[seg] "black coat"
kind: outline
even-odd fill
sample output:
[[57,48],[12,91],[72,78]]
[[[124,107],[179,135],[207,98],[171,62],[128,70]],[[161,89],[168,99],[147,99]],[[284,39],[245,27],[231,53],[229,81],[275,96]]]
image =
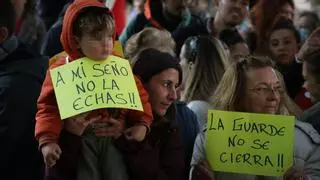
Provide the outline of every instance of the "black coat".
[[42,168],[42,155],[38,150],[38,146],[34,136],[35,120],[35,116],[37,109],[37,101],[46,72],[48,61],[37,55],[30,53],[24,45],[20,44],[15,50],[6,57],[0,61],[0,144],[0,179],[9,180],[38,180],[43,179]]

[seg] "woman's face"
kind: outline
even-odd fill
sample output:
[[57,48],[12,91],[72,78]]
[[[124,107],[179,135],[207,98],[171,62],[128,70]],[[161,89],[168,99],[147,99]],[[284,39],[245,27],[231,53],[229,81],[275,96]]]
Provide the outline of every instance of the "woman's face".
[[284,65],[289,64],[294,60],[296,52],[297,54],[298,52],[298,46],[299,46],[294,33],[292,30],[284,29],[280,29],[273,32],[272,33],[270,37],[269,44],[269,48],[272,54],[276,60],[278,64],[282,64]]
[[243,98],[241,101],[244,111],[249,112],[255,113],[276,114],[278,111],[281,97],[282,89],[280,82],[275,73],[274,69],[270,67],[266,67],[262,68],[256,69],[251,69],[246,72],[247,81],[245,85],[245,90]]
[[177,98],[177,91],[179,84],[179,73],[176,69],[170,68],[169,68],[156,75],[153,76],[150,80],[145,87],[149,94],[149,101],[152,107],[154,113],[159,116],[163,116],[166,114],[167,110]]
[[27,0],[11,0],[12,3],[14,7],[16,12],[17,18],[21,18],[22,15],[24,10],[25,5],[27,2]]

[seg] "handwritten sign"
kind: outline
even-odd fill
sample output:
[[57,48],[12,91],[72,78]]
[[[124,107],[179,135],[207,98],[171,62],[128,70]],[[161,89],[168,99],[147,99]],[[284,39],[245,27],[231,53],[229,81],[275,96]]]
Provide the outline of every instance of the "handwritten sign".
[[210,110],[208,114],[207,140],[206,143],[206,155],[209,162],[214,171],[218,171],[250,174],[272,176],[282,176],[285,171],[293,165],[294,118],[291,116],[284,116],[270,115],[247,113],[233,112]]
[[61,119],[65,119],[84,112],[102,108],[124,108],[143,111],[143,108],[129,62],[127,60],[114,56],[109,56],[108,60],[100,61],[94,61],[87,58],[82,58],[62,66],[55,68],[50,71]]

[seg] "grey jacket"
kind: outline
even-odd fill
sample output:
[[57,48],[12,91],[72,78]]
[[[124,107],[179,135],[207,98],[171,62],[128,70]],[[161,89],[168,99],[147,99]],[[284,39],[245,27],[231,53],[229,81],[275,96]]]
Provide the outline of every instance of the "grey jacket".
[[199,125],[200,130],[202,130],[205,126],[208,114],[208,110],[211,109],[213,109],[213,107],[208,103],[206,101],[196,100],[197,101],[192,101],[187,104],[188,108],[189,108],[196,114],[198,123]]
[[[303,170],[307,175],[309,180],[320,180],[320,136],[318,133],[310,124],[299,121],[296,121],[295,127],[294,156],[294,167]],[[206,159],[205,151],[206,137],[206,132],[204,131],[198,135],[194,147],[194,151],[191,163],[190,178],[191,179],[193,170],[195,165],[196,165],[201,161]],[[239,174],[233,173],[215,172],[215,180],[254,180],[258,179],[258,176],[254,175]],[[283,177],[263,177],[264,180],[281,180]]]

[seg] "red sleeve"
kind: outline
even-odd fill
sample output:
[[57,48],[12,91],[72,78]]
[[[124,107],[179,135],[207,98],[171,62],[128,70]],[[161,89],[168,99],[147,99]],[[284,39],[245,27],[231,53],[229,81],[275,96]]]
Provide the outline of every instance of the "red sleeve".
[[35,136],[36,138],[39,142],[39,147],[40,147],[44,144],[51,142],[57,142],[58,137],[62,128],[62,122],[60,116],[58,107],[55,96],[52,82],[50,73],[50,69],[52,69],[59,66],[64,64],[64,60],[59,60],[51,66],[47,72],[37,104],[38,110],[36,117]]
[[144,112],[140,111],[136,111],[132,110],[129,111],[126,118],[129,122],[129,124],[134,125],[143,125],[149,128],[150,130],[150,127],[153,121],[153,117],[152,110],[151,106],[149,102],[149,97],[148,93],[144,88],[142,83],[135,75],[134,79],[135,77],[136,84],[138,89],[142,104]]

